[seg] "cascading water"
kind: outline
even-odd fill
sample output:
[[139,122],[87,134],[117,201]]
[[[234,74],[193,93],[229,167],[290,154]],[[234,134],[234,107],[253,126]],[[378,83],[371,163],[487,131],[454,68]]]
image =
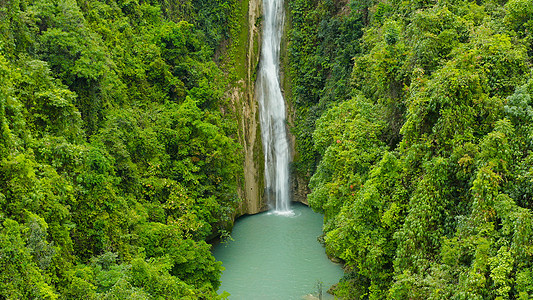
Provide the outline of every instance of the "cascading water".
[[259,104],[260,118],[265,164],[265,175],[266,195],[269,205],[274,206],[274,213],[291,215],[289,189],[289,151],[286,128],[285,103],[280,87],[279,72],[279,58],[281,38],[284,19],[283,0],[263,0],[264,15],[263,36],[260,66],[257,83],[257,96]]

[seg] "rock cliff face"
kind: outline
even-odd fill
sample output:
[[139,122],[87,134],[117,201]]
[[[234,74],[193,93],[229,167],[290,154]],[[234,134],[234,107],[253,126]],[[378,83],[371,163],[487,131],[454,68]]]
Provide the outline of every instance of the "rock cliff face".
[[[294,161],[298,154],[295,150],[296,149],[295,144],[296,140],[295,136],[291,133],[291,128],[294,124],[295,114],[296,112],[292,104],[292,100],[291,79],[289,75],[288,68],[289,63],[287,50],[288,46],[287,41],[288,32],[291,27],[291,19],[288,10],[287,0],[285,1],[286,9],[286,18],[283,37],[282,39],[280,60],[281,80],[282,90],[286,102],[287,112],[287,122],[292,160],[290,161]],[[291,181],[290,179],[292,201],[300,202],[308,206],[307,196],[310,192],[308,185],[308,179],[301,175],[291,170]]]
[[[255,214],[268,209],[264,194],[264,159],[262,147],[258,105],[255,95],[255,88],[256,74],[260,57],[261,37],[262,0],[241,0],[248,3],[245,15],[247,28],[241,28],[242,41],[235,53],[236,59],[236,68],[244,70],[238,73],[241,77],[231,89],[230,94],[233,108],[237,117],[238,123],[239,141],[243,147],[244,159],[244,181],[239,191],[242,201],[236,215]],[[307,197],[308,189],[306,180],[298,177],[292,177],[291,184],[292,200],[307,204]],[[286,43],[282,42],[281,56],[282,84],[282,89],[285,97],[290,97],[290,79],[284,75],[283,69],[286,62]],[[293,110],[287,102],[287,109],[288,127],[292,122]],[[291,153],[294,157],[294,137],[289,134]],[[286,19],[286,29],[290,24],[290,20]]]
[[231,94],[232,106],[235,111],[238,121],[238,125],[239,141],[243,147],[244,159],[244,181],[239,191],[241,200],[243,199],[237,212],[237,216],[247,214],[254,214],[266,210],[267,206],[263,198],[264,190],[264,168],[259,119],[258,105],[254,98],[255,84],[255,74],[259,62],[260,38],[260,21],[262,13],[261,0],[249,0],[246,14],[243,15],[247,17],[246,27],[243,26],[241,34],[242,39],[236,52],[236,60],[242,60],[235,62],[237,69],[242,69],[243,72],[236,72],[242,76],[231,89]]

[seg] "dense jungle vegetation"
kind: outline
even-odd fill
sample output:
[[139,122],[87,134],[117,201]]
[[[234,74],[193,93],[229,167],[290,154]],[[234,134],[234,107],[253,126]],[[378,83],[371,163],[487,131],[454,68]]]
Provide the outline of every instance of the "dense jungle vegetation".
[[215,50],[235,29],[235,0],[140,1],[136,0],[0,0],[0,299],[215,299],[222,266],[213,258],[205,239],[230,227],[238,200],[236,190],[241,173],[240,147],[234,139],[236,128],[232,114],[222,113],[227,101],[224,96],[228,78],[215,62]]
[[323,242],[329,255],[341,258],[346,264],[346,275],[335,288],[335,293],[345,299],[531,299],[533,295],[533,86],[532,68],[533,44],[533,2],[529,0],[486,0],[472,1],[450,0],[371,0],[349,1],[317,0],[292,0],[288,2],[292,24],[289,30],[289,74],[292,81],[292,103],[297,115],[294,128],[299,156],[293,167],[301,175],[310,178],[309,202],[313,209],[325,214]]
[[[0,0],[0,299],[216,299],[222,265],[211,256],[206,239],[229,230],[238,203],[237,186],[242,175],[241,147],[236,141],[236,118],[227,107],[226,89],[235,76],[231,39],[240,33],[239,0]],[[533,295],[533,0],[401,0],[287,0],[289,21],[287,59],[288,98],[296,112],[293,129],[298,155],[292,170],[310,180],[309,206],[325,215],[323,242],[329,255],[343,259],[347,273],[333,290],[342,299],[530,299]]]

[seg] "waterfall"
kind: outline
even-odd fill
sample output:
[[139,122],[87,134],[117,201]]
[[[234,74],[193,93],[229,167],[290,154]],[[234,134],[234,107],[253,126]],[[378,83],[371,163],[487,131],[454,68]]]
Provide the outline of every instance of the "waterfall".
[[281,92],[279,76],[279,65],[280,47],[284,18],[283,0],[263,0],[264,19],[261,58],[257,83],[257,97],[259,105],[261,130],[264,154],[266,195],[269,204],[275,213],[291,215],[289,189],[289,151],[287,135],[285,102]]

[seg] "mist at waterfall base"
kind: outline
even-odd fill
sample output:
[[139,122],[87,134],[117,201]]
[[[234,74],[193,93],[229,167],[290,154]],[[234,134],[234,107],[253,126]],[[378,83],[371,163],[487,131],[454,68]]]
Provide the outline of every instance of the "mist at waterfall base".
[[231,235],[233,240],[216,245],[213,250],[214,257],[223,263],[225,270],[222,275],[219,295],[224,291],[230,292],[230,300],[246,300],[253,299],[278,300],[300,299],[309,294],[317,294],[317,283],[321,281],[323,289],[323,299],[334,299],[325,292],[342,277],[343,273],[341,266],[330,261],[325,254],[325,250],[317,240],[318,236],[322,234],[322,228],[323,216],[314,212],[309,208],[300,204],[293,204],[291,209],[294,213],[292,217],[283,216],[268,212],[256,215],[243,217],[237,220]]

